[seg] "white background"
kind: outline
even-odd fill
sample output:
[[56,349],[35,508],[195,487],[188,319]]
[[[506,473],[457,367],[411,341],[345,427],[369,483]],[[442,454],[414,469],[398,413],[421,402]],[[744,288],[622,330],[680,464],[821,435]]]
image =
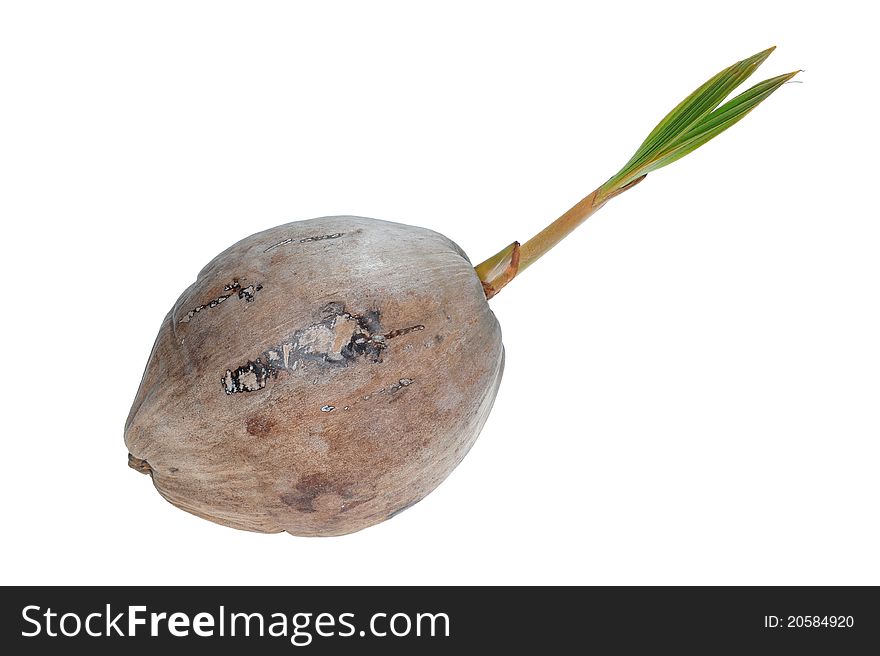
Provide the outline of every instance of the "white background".
[[[880,222],[877,211],[876,38],[868,2],[776,2],[737,0],[735,10],[709,3],[321,2],[8,2],[0,12],[0,195],[4,260],[2,340],[2,583],[211,584],[880,584],[880,302]],[[780,46],[754,80],[799,68],[807,71],[724,135],[613,202],[491,302],[504,330],[508,365],[495,408],[476,446],[450,478],[418,506],[383,524],[344,538],[310,539],[239,532],[191,516],[162,501],[147,478],[127,468],[122,428],[161,319],[203,264],[238,238],[286,221],[347,212],[430,227],[458,241],[476,263],[514,239],[525,240],[617,170],[666,111],[720,68],[773,44]]]

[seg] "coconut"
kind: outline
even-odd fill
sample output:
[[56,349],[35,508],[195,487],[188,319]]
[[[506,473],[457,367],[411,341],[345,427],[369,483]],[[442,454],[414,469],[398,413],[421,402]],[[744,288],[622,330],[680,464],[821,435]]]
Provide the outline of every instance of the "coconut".
[[161,327],[126,425],[125,439],[133,466],[150,474],[157,489],[171,503],[194,514],[235,528],[302,535],[337,535],[355,531],[389,518],[427,495],[456,467],[475,441],[489,413],[501,379],[504,356],[500,328],[470,260],[454,242],[431,230],[367,218],[336,216],[291,223],[249,236],[215,257],[177,301]]
[[125,427],[130,466],[151,476],[157,490],[172,504],[197,515],[235,528],[313,536],[342,535],[380,522],[415,504],[445,479],[471,448],[488,416],[501,379],[504,355],[499,324],[486,301],[612,198],[634,187],[650,173],[684,156],[734,124],[796,74],[773,77],[723,102],[770,55],[771,48],[726,68],[696,90],[666,116],[619,172],[524,244],[514,242],[475,267],[459,246],[436,231],[355,216],[337,216],[290,223],[247,237],[213,259],[177,301],[162,324]]

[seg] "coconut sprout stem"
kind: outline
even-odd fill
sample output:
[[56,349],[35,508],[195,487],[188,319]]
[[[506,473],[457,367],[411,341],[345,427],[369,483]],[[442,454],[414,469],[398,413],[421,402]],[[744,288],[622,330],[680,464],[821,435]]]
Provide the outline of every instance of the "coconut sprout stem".
[[561,216],[521,246],[518,272],[522,272],[529,266],[547,252],[604,205],[608,200],[641,182],[646,177],[642,175],[621,188],[609,193],[602,186],[592,192],[567,211]]
[[689,95],[658,124],[620,171],[524,244],[515,241],[474,268],[487,297],[491,298],[515,277],[551,249],[612,198],[638,184],[648,173],[663,167],[692,152],[737,122],[800,71],[795,71],[768,79],[725,101],[766,59],[776,47],[770,47],[721,71]]

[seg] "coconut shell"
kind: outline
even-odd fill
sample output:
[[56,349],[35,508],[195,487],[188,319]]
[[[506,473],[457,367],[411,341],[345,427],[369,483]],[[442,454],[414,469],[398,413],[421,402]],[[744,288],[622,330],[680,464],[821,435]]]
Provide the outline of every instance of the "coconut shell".
[[291,223],[249,236],[214,258],[180,297],[162,324],[124,430],[130,466],[150,475],[157,489],[170,503],[196,515],[234,528],[312,536],[343,535],[376,524],[417,503],[449,475],[474,443],[488,415],[501,380],[504,356],[499,324],[488,305],[482,285],[465,253],[448,238],[427,229],[360,217],[338,216]]

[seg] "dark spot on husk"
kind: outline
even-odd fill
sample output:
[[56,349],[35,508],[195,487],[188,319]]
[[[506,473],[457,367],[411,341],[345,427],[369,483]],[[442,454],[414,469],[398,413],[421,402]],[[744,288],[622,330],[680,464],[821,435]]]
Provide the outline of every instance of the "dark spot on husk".
[[264,438],[270,434],[275,425],[275,421],[268,417],[257,415],[255,415],[248,418],[246,422],[246,429],[248,433],[256,437]]
[[302,477],[295,486],[294,490],[280,496],[281,501],[298,512],[309,513],[316,512],[314,505],[316,499],[323,495],[335,495],[343,499],[340,512],[345,512],[375,498],[375,496],[364,497],[355,493],[351,482],[320,472],[316,472]]
[[382,329],[380,321],[380,314],[378,310],[370,310],[359,316],[359,324],[367,331],[371,333],[380,333]]

